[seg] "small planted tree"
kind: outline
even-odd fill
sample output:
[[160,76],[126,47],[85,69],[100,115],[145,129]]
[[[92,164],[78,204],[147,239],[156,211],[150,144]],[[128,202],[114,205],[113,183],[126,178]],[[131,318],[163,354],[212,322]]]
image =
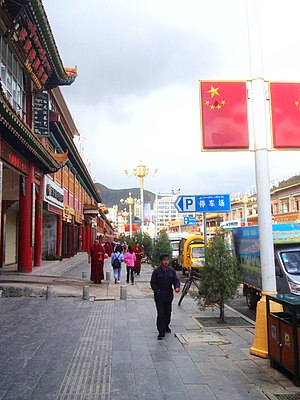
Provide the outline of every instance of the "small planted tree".
[[223,230],[218,230],[215,235],[208,244],[205,250],[205,266],[202,271],[201,275],[199,295],[199,305],[203,306],[208,303],[218,304],[220,311],[219,320],[220,324],[225,322],[225,316],[224,312],[225,308],[225,302],[231,299],[235,296],[240,280],[240,271],[238,263],[235,256],[230,248],[230,246],[226,237],[228,233]]
[[156,266],[160,265],[160,262],[159,258],[160,254],[165,252],[169,254],[171,258],[172,250],[168,235],[166,233],[162,233],[159,238],[157,238],[154,242],[154,244],[152,250],[151,263],[153,267]]

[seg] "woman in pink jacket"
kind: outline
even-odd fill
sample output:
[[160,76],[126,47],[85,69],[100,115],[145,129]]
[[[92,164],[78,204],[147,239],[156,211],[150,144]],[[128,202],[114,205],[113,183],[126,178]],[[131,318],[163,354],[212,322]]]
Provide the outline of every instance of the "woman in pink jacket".
[[128,249],[124,256],[124,261],[127,267],[127,277],[126,282],[129,283],[129,274],[131,277],[131,283],[133,286],[134,282],[134,267],[136,259],[136,256],[132,249],[132,246],[128,246]]

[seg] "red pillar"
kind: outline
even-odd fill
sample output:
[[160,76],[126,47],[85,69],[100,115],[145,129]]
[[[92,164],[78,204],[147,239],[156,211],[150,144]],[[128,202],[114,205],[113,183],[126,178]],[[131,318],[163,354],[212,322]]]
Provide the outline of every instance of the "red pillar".
[[57,215],[57,233],[56,250],[56,254],[57,256],[62,258],[62,217],[61,215]]
[[68,223],[70,224],[67,224],[67,239],[68,247],[67,256],[68,258],[72,257],[72,241],[73,243],[72,236],[73,231],[72,226],[72,224]]
[[34,266],[39,268],[42,264],[42,232],[43,210],[43,193],[44,177],[45,176],[41,175],[40,180],[40,186],[38,192],[36,196],[36,202],[35,225],[35,232],[34,255]]
[[28,273],[32,272],[32,191],[34,180],[34,167],[32,163],[30,163],[28,176],[25,178],[21,176],[20,179],[19,211],[19,221],[18,244],[18,271]]
[[92,233],[91,224],[88,224],[86,227],[86,252],[90,253],[90,249],[92,244]]

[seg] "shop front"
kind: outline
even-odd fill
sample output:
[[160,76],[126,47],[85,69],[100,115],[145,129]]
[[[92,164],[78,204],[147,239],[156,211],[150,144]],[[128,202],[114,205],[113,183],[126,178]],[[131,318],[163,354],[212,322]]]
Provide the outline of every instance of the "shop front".
[[43,233],[42,246],[42,255],[43,259],[53,260],[62,258],[62,218],[64,206],[64,202],[63,189],[51,179],[47,176],[45,176],[44,192],[43,217],[42,229]]
[[19,209],[20,183],[25,180],[29,170],[29,163],[15,152],[9,145],[2,140],[1,145],[2,164],[1,162],[1,179],[2,183],[1,187],[2,197],[1,239],[2,237],[1,254],[1,266],[5,266],[17,263],[18,261],[18,251]]
[[13,264],[18,264],[18,270],[22,272],[32,272],[32,267],[41,265],[41,244],[42,236],[41,215],[42,201],[43,179],[43,174],[38,167],[32,163],[24,150],[22,154],[14,148],[3,138],[1,138],[0,150],[1,160],[0,176],[1,182],[1,229],[0,252],[0,267]]
[[274,223],[293,223],[291,222],[299,223],[300,221],[300,212],[289,212],[287,213],[275,214],[273,217]]
[[77,252],[78,229],[75,225],[75,210],[69,206],[65,205],[63,210],[62,219],[62,258],[68,258],[73,257]]
[[84,242],[85,235],[84,235],[83,216],[81,212],[76,210],[75,213],[75,221],[77,233],[77,251],[80,252],[85,251]]
[[97,205],[91,204],[89,204],[84,206],[83,212],[84,216],[85,234],[85,249],[88,253],[89,251],[91,246],[93,242],[97,237],[97,220],[99,213],[99,209]]

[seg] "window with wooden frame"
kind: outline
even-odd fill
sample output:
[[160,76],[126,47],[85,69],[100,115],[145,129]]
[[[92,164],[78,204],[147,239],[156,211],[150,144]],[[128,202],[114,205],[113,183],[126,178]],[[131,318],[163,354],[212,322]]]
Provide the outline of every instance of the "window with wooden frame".
[[300,211],[300,197],[298,196],[294,198],[294,210],[292,211]]
[[56,181],[59,185],[60,187],[62,184],[62,169],[59,169],[54,175],[55,183]]
[[69,175],[69,192],[72,194],[74,194],[74,181],[75,177],[74,172],[73,174],[70,170]]
[[77,180],[75,176],[75,198],[78,199],[79,197],[79,183],[78,178]]
[[281,203],[281,212],[284,213],[288,213],[289,211],[289,199],[287,198],[282,198],[284,199],[280,199]]
[[63,184],[64,188],[68,190],[69,186],[69,168],[68,166],[64,166],[63,171]]

